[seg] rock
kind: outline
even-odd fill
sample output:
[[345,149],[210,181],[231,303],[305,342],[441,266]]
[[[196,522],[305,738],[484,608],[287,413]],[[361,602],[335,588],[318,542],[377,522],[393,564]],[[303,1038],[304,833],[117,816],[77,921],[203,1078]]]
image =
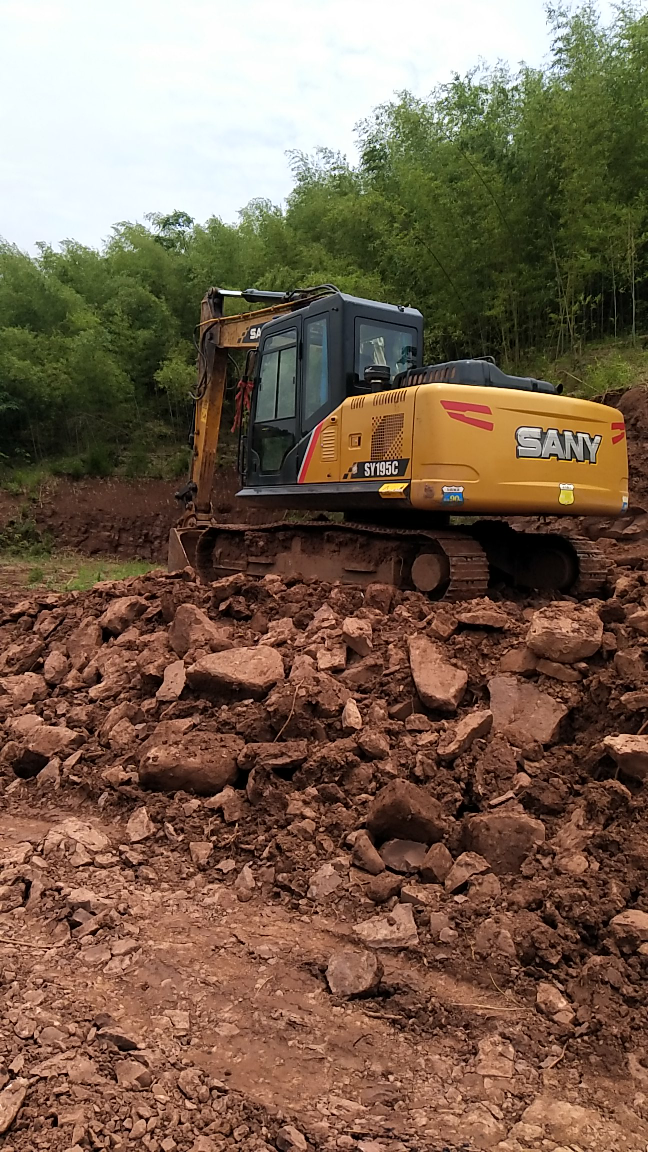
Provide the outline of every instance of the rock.
[[130,596],[117,598],[110,603],[98,622],[101,627],[113,635],[120,635],[140,616],[145,612],[148,606],[147,601],[141,597]]
[[0,1093],[0,1136],[8,1131],[18,1115],[24,1102],[27,1091],[27,1081],[22,1078],[18,1078],[7,1085]]
[[397,589],[392,585],[375,582],[368,585],[365,590],[364,597],[364,605],[368,608],[376,609],[386,615],[390,610]]
[[648,635],[648,608],[639,608],[627,616],[627,624],[636,631],[643,635]]
[[70,817],[51,829],[46,838],[45,845],[43,851],[47,856],[47,842],[51,840],[52,846],[68,838],[80,844],[91,853],[103,852],[110,848],[111,844],[109,839],[104,834],[88,824],[81,821],[74,817]]
[[357,833],[352,850],[352,863],[372,875],[378,875],[385,870],[384,861],[365,830],[361,830]]
[[356,617],[347,617],[342,623],[342,641],[361,657],[368,656],[373,650],[373,630],[370,621]]
[[542,981],[538,985],[536,993],[536,1006],[543,1014],[553,1019],[557,1014],[571,1011],[573,1016],[570,1003],[555,985]]
[[295,638],[297,634],[297,630],[291,617],[284,617],[273,621],[269,624],[267,633],[261,637],[259,644],[266,645],[275,647],[289,642]]
[[358,707],[354,699],[350,698],[346,703],[343,710],[341,721],[343,731],[347,734],[358,732],[363,728],[363,721]]
[[318,671],[324,673],[336,673],[343,672],[346,666],[347,652],[346,646],[341,643],[330,643],[332,644],[320,646],[317,651],[316,661]]
[[490,865],[483,857],[473,852],[464,852],[457,859],[452,866],[445,879],[445,890],[449,893],[455,892],[465,884],[473,876],[489,871]]
[[447,913],[432,911],[429,918],[429,926],[431,935],[433,940],[450,944],[455,943],[458,938],[458,934],[452,929],[450,920]]
[[510,931],[494,918],[487,918],[476,928],[474,946],[476,952],[481,955],[488,956],[499,954],[513,960],[517,959],[516,947]]
[[635,909],[626,909],[611,920],[610,927],[613,935],[618,945],[626,951],[636,951],[641,944],[648,942],[648,913]]
[[124,1031],[112,1018],[109,1022],[103,1025],[98,1029],[97,1036],[100,1040],[109,1042],[120,1051],[125,1052],[134,1051],[140,1048],[139,1041],[132,1035],[128,1032]]
[[343,879],[331,863],[325,863],[316,872],[311,875],[307,894],[308,898],[317,901],[323,900],[330,895],[343,883]]
[[48,693],[48,686],[43,676],[33,672],[29,672],[0,679],[0,687],[11,696],[13,704],[17,709],[47,698]]
[[477,1074],[489,1077],[499,1077],[509,1079],[513,1077],[515,1069],[515,1050],[510,1042],[496,1035],[486,1037],[479,1042],[476,1069]]
[[326,977],[330,990],[336,997],[344,999],[371,994],[377,989],[383,974],[382,964],[374,954],[345,948],[334,953],[329,960],[326,972]]
[[405,948],[414,946],[418,944],[418,934],[411,905],[398,903],[391,912],[383,916],[376,916],[354,927],[355,936],[370,948]]
[[494,729],[508,736],[515,743],[524,746],[537,742],[543,745],[550,744],[557,739],[560,725],[569,710],[561,703],[534,685],[507,675],[497,675],[488,682]]
[[223,626],[215,623],[196,605],[189,603],[183,603],[177,608],[169,631],[169,643],[178,657],[183,658],[189,650],[209,649],[213,652],[225,651],[233,647],[227,631]]
[[292,1125],[288,1125],[279,1129],[275,1141],[277,1149],[281,1152],[307,1152],[308,1145],[304,1136]]
[[91,890],[84,887],[80,888],[72,889],[66,898],[66,902],[73,911],[81,909],[93,915],[97,915],[102,912],[108,907],[108,903]]
[[82,623],[67,639],[67,648],[72,668],[77,671],[83,671],[102,646],[103,636],[102,629],[97,619],[89,618]]
[[633,684],[640,684],[644,678],[646,668],[642,649],[635,647],[616,652],[613,661],[615,669],[619,676],[628,683]]
[[470,818],[466,827],[466,841],[471,850],[480,854],[489,864],[495,873],[499,875],[519,872],[522,862],[545,841],[545,829],[542,822],[529,816],[525,812],[501,811],[481,814]]
[[347,688],[353,691],[358,689],[371,688],[378,682],[384,671],[384,663],[375,653],[351,664],[341,676],[340,679]]
[[204,1078],[202,1073],[198,1068],[192,1067],[186,1067],[178,1074],[177,1085],[184,1097],[190,1100],[198,1101],[200,1091],[204,1082]]
[[624,734],[616,736],[608,736],[603,741],[603,746],[616,762],[620,771],[628,778],[643,782],[648,775],[648,736]]
[[234,889],[240,902],[246,902],[250,900],[256,887],[256,882],[250,866],[245,864],[239,873],[234,883]]
[[201,842],[191,842],[189,845],[190,856],[193,863],[198,869],[202,870],[206,867],[213,852],[213,844],[209,841],[203,841]]
[[[139,765],[139,782],[144,787],[168,791],[184,790],[201,795],[211,795],[234,783],[238,775],[237,759],[244,746],[242,738],[231,735],[221,735],[209,732],[194,732],[179,740],[167,743],[157,743],[155,733],[147,743]],[[283,745],[275,745],[275,749],[281,749]]]
[[466,672],[449,663],[444,657],[441,649],[420,632],[408,638],[410,664],[412,675],[419,697],[426,707],[444,712],[454,712],[462,699],[468,682],[468,676]]
[[118,1086],[131,1090],[135,1090],[149,1088],[152,1083],[152,1076],[150,1071],[142,1064],[138,1061],[134,1060],[123,1060],[115,1062],[114,1069],[117,1079]]
[[40,639],[35,636],[23,641],[17,641],[5,648],[0,655],[0,673],[5,673],[13,675],[19,675],[33,671],[44,651],[44,645]]
[[557,663],[573,664],[593,655],[600,649],[603,633],[603,623],[598,614],[594,609],[578,604],[559,603],[550,605],[534,613],[526,639],[527,646],[538,656]]
[[453,857],[445,845],[439,842],[430,847],[424,858],[420,868],[420,872],[422,880],[429,883],[438,882],[443,884],[453,865]]
[[63,653],[56,651],[52,651],[45,661],[43,669],[43,675],[46,682],[50,687],[54,687],[60,684],[66,677],[70,670],[70,665],[67,659]]
[[126,826],[126,831],[131,843],[138,843],[154,835],[156,828],[149,816],[146,807],[142,806],[133,813],[129,819]]
[[17,747],[11,761],[14,772],[22,778],[29,778],[38,774],[53,757],[58,756],[66,757],[86,741],[83,734],[63,726],[56,726],[39,723],[26,738],[22,747]]
[[284,679],[284,666],[280,655],[274,648],[261,646],[256,648],[248,648],[244,647],[201,657],[198,661],[187,670],[187,680],[191,687],[208,695],[218,695],[224,691],[242,693],[255,698],[260,698],[267,694],[278,682]]
[[225,822],[229,824],[238,822],[249,809],[245,796],[240,792],[228,785],[222,791],[205,802],[205,807],[211,811],[221,811]]
[[578,670],[567,665],[545,659],[538,658],[536,666],[536,670],[538,673],[563,682],[570,683],[575,683],[582,680],[582,675]]
[[411,874],[417,872],[421,866],[426,856],[426,845],[420,842],[400,839],[386,841],[382,846],[379,854],[385,866],[391,870],[403,874]]
[[460,611],[457,616],[457,622],[467,628],[493,630],[506,630],[510,625],[511,621],[505,613],[497,609],[493,604],[487,601],[480,604],[478,603]]
[[359,747],[369,759],[376,760],[382,760],[387,759],[390,753],[390,743],[388,738],[385,733],[374,729],[364,729],[358,736],[357,742]]
[[365,894],[370,900],[376,904],[381,904],[386,902],[399,894],[403,884],[403,880],[400,876],[384,871],[379,875],[375,876],[366,887]]
[[475,740],[488,735],[492,727],[493,721],[493,713],[489,710],[471,712],[466,716],[452,729],[446,732],[441,738],[437,747],[437,754],[439,758],[446,761],[455,759],[467,751]]
[[527,676],[531,675],[535,671],[537,663],[537,659],[534,653],[525,645],[508,650],[502,658],[500,662],[500,671],[503,673],[512,673]]
[[161,703],[169,703],[179,699],[186,684],[186,670],[183,660],[177,660],[166,666],[162,684],[156,693],[156,699]]
[[368,810],[366,823],[369,831],[379,843],[389,839],[404,839],[415,840],[428,845],[442,839],[447,829],[447,822],[440,804],[422,788],[401,779],[395,779],[385,786],[373,800]]
[[556,1099],[555,1095],[537,1098],[522,1114],[521,1121],[529,1125],[536,1125],[547,1132],[551,1139],[569,1142],[572,1147],[575,1142],[581,1145],[588,1134],[593,1137],[600,1127],[600,1117],[597,1112]]

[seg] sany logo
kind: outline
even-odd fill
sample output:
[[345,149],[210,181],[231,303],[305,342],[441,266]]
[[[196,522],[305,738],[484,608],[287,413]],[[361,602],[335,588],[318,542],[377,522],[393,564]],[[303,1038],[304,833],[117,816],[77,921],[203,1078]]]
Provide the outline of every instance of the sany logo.
[[517,447],[516,454],[518,458],[534,458],[549,459],[553,458],[558,460],[596,463],[597,455],[602,439],[601,435],[592,436],[588,433],[550,428],[545,431],[541,427],[523,426],[517,429],[515,434]]

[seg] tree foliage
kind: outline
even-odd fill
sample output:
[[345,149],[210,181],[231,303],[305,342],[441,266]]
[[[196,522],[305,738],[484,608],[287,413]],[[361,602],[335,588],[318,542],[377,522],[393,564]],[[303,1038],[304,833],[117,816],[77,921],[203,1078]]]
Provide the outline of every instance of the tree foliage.
[[232,226],[215,217],[200,225],[182,211],[148,216],[144,224],[119,223],[100,252],[69,241],[56,250],[42,245],[34,258],[4,242],[0,246],[0,452],[36,456],[87,449],[97,442],[132,448],[145,421],[164,422],[178,434],[187,418],[186,396],[193,378],[193,332],[201,296],[209,285],[284,289],[329,281],[356,295],[416,305],[425,313],[428,360],[491,353],[512,367],[535,354],[555,356],[598,338],[636,337],[648,324],[648,18],[632,2],[619,5],[612,25],[603,26],[590,0],[571,13],[561,3],[546,10],[553,41],[547,66],[541,69],[477,68],[438,87],[426,101],[405,93],[375,110],[358,128],[359,160],[356,166],[326,148],[312,157],[291,153],[294,187],[284,207],[253,199]]

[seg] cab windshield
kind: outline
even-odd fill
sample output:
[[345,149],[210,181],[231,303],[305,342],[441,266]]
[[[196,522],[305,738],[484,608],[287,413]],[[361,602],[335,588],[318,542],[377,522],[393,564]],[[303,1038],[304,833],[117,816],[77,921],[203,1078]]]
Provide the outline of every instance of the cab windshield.
[[415,328],[400,328],[395,325],[371,322],[359,319],[356,322],[356,345],[355,368],[359,381],[363,381],[365,368],[374,365],[387,365],[390,369],[392,378],[399,373],[416,366],[418,354],[417,343],[417,332]]

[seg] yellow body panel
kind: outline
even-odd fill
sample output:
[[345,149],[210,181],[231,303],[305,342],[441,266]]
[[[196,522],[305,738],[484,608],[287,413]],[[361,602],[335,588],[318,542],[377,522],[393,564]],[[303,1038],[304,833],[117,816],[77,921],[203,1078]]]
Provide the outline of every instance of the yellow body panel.
[[366,481],[399,482],[399,491],[385,486],[384,497],[423,510],[469,514],[517,514],[616,515],[628,507],[628,465],[623,417],[607,406],[573,398],[511,389],[436,383],[349,398],[314,431],[299,483],[312,484]]

